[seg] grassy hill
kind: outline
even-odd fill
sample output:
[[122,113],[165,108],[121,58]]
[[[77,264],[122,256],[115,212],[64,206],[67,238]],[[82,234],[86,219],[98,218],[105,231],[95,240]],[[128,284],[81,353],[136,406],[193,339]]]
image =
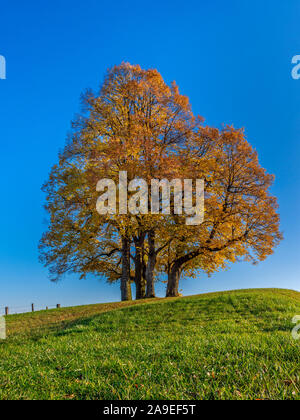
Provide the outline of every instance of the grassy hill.
[[291,331],[294,326],[291,321],[295,315],[300,315],[300,293],[287,290],[259,289],[216,293],[180,298],[146,300],[142,302],[131,302],[94,305],[53,310],[7,317],[9,339],[0,343],[0,399],[226,399],[300,399],[300,341],[292,340]]

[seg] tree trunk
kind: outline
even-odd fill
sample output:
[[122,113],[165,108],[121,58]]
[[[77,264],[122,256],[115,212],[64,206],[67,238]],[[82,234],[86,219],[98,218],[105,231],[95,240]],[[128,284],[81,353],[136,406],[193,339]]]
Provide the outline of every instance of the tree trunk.
[[144,299],[146,296],[146,281],[144,276],[143,263],[143,253],[145,234],[142,233],[139,237],[135,238],[134,237],[135,247],[135,275],[136,295],[136,299]]
[[147,287],[146,296],[147,298],[151,298],[155,297],[154,278],[154,271],[156,263],[155,241],[155,234],[154,230],[152,230],[148,232],[148,241],[149,249],[148,260],[146,270],[146,279]]
[[196,257],[200,255],[200,253],[198,249],[197,251],[191,252],[176,259],[175,259],[171,265],[171,268],[168,273],[168,281],[167,288],[166,297],[174,297],[179,296],[179,290],[178,292],[180,277],[182,273],[184,264],[190,261]]
[[168,274],[168,281],[167,288],[166,297],[174,297],[179,296],[179,290],[178,292],[179,287],[179,283],[181,272],[180,266],[179,265],[175,263]]
[[131,286],[130,281],[130,242],[127,237],[122,237],[122,266],[121,287],[121,300],[124,301],[132,300]]

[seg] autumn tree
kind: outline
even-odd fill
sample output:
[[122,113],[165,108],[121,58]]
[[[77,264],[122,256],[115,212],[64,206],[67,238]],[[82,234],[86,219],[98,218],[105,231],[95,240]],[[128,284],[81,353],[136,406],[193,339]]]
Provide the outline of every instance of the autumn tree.
[[53,167],[48,181],[44,187],[47,197],[46,208],[50,215],[50,224],[40,243],[41,261],[49,267],[54,279],[58,279],[67,272],[76,272],[84,276],[90,272],[105,276],[110,280],[120,280],[122,301],[131,299],[131,247],[135,246],[135,255],[133,259],[135,266],[134,279],[136,283],[137,297],[154,296],[154,274],[156,253],[152,251],[159,220],[148,215],[129,216],[124,209],[117,208],[117,214],[98,215],[95,210],[97,199],[96,185],[100,178],[109,178],[118,185],[120,171],[127,171],[129,182],[137,176],[149,183],[152,178],[163,176],[174,167],[173,160],[178,154],[179,149],[199,127],[202,119],[193,115],[187,98],[181,95],[175,83],[168,86],[156,70],[144,70],[137,66],[123,63],[108,70],[103,84],[98,94],[88,91],[82,96],[83,112],[75,119],[66,147],[59,157],[59,163]]
[[[279,231],[279,219],[276,200],[269,192],[274,178],[260,166],[257,155],[245,138],[243,131],[228,126],[220,130],[203,125],[202,117],[193,115],[188,98],[181,95],[175,83],[167,85],[156,70],[144,70],[137,66],[124,63],[108,71],[98,94],[88,91],[82,96],[83,112],[73,121],[72,130],[64,150],[60,153],[58,164],[54,166],[44,187],[47,197],[46,209],[50,217],[50,223],[40,242],[40,259],[49,268],[52,279],[57,280],[67,273],[76,273],[83,277],[90,273],[105,278],[111,282],[120,281],[122,301],[131,299],[131,283],[136,282],[136,298],[155,297],[154,276],[164,272],[168,275],[167,296],[177,296],[181,274],[194,275],[200,270],[210,274],[240,259],[256,262],[263,260],[271,253],[282,237]],[[122,197],[120,174],[126,172],[126,189],[136,177],[150,185],[152,179],[203,179],[205,186],[205,211],[203,223],[191,226],[186,225],[186,216],[174,211],[174,189],[171,194],[171,214],[151,214],[151,193],[147,201],[147,208],[142,210],[137,191],[129,188],[129,197]],[[103,189],[98,182],[108,178],[113,185],[118,198],[115,211],[100,215],[96,210],[96,204]],[[133,201],[133,207],[128,215],[128,208]],[[183,190],[182,203],[186,202]]]
[[[275,197],[270,192],[274,177],[266,172],[259,163],[257,153],[246,140],[243,130],[239,130],[232,127],[225,127],[221,130],[206,128],[201,131],[200,135],[193,138],[193,143],[183,152],[187,163],[184,169],[184,176],[205,179],[205,213],[204,222],[197,226],[185,226],[183,222],[178,220],[176,225],[169,234],[173,239],[168,251],[165,256],[165,264],[168,275],[167,296],[178,296],[178,287],[181,274],[185,271],[189,276],[200,269],[206,272],[211,273],[241,259],[255,263],[262,261],[273,252],[274,248],[282,238],[279,228],[279,216],[277,212],[278,205]],[[166,230],[164,237],[168,235]]]

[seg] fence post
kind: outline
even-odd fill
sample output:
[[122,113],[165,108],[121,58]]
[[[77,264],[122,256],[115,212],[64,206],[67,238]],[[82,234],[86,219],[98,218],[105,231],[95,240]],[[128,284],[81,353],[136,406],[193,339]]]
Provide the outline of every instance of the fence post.
[[34,311],[34,304],[31,305],[32,311],[33,313]]
[[7,307],[5,307],[5,315],[7,316],[9,313],[9,308]]
[[60,308],[62,306],[59,304],[57,304],[57,308]]
[[48,310],[48,306],[47,305],[46,310]]

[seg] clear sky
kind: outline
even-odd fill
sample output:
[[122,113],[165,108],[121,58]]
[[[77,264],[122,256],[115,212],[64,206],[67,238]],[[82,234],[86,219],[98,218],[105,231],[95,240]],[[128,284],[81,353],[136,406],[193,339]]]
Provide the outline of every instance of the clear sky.
[[[209,124],[219,126],[226,123],[245,128],[248,139],[259,153],[261,164],[277,177],[273,190],[279,199],[282,229],[285,239],[268,260],[255,267],[246,263],[237,264],[228,271],[219,273],[209,278],[203,275],[196,279],[182,280],[183,294],[192,294],[218,290],[255,287],[280,287],[300,290],[299,219],[300,204],[299,195],[300,82],[291,78],[292,57],[300,53],[300,0],[259,0],[131,1],[71,0],[42,2],[38,0],[12,1],[0,4],[0,55],[5,56],[7,63],[7,80],[0,80],[0,123],[1,155],[0,178],[1,191],[0,292],[0,307],[7,305],[22,308],[35,302],[37,306],[59,303],[66,305],[120,300],[119,286],[110,286],[94,279],[80,280],[75,277],[67,277],[59,284],[49,282],[47,271],[38,261],[37,244],[45,227],[44,196],[40,189],[57,157],[58,150],[63,147],[71,119],[78,110],[80,93],[87,87],[97,88],[102,81],[107,67],[126,61],[147,68],[157,68],[168,82],[175,79],[182,93],[189,96],[195,113],[201,114]],[[159,283],[157,290],[163,296],[165,285]]]

